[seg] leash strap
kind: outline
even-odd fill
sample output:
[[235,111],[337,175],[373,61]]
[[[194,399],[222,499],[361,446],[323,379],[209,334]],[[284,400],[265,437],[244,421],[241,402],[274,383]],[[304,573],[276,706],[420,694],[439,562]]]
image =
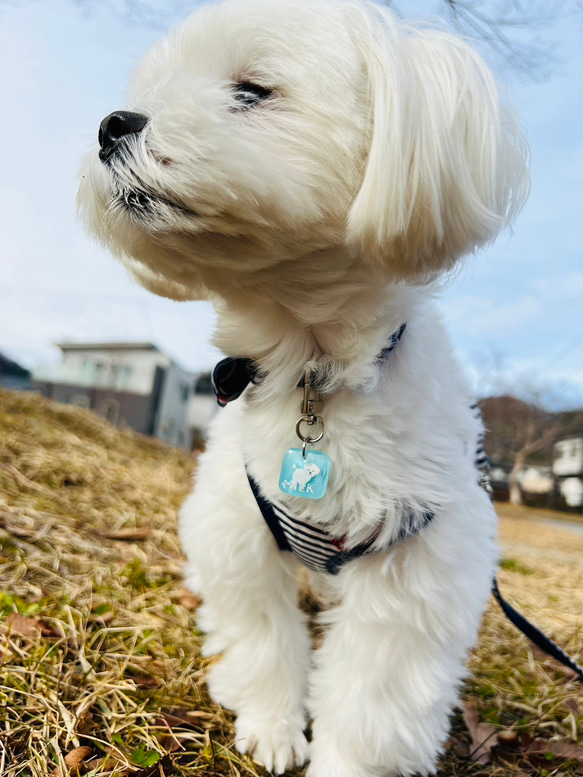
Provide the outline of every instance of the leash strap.
[[536,645],[541,650],[571,670],[576,674],[578,680],[583,682],[583,668],[580,666],[546,635],[511,606],[502,596],[499,590],[497,578],[493,578],[492,593],[504,613],[514,626]]

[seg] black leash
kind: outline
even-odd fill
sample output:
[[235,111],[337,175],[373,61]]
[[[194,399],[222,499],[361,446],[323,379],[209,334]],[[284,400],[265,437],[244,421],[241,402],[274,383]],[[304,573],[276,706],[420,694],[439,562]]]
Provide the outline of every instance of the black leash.
[[541,650],[574,672],[579,681],[583,683],[583,668],[580,666],[546,635],[511,606],[502,596],[499,590],[497,579],[493,578],[492,593],[504,613],[514,626],[536,645]]

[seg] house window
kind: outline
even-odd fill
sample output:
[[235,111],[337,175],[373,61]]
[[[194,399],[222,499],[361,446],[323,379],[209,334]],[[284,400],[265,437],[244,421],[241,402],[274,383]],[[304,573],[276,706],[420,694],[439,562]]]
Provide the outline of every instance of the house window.
[[102,402],[98,410],[99,414],[112,424],[116,426],[119,418],[120,405],[119,401],[113,398],[109,398]]
[[81,378],[82,382],[86,384],[92,382],[94,375],[94,363],[89,359],[85,358],[82,363],[81,372]]
[[165,421],[162,426],[162,436],[166,441],[171,442],[172,441],[175,428],[175,422],[172,418]]
[[82,394],[74,394],[71,400],[71,404],[76,406],[86,408],[90,408],[90,400],[88,395]]
[[94,376],[95,374],[94,381],[96,385],[103,385],[105,380],[105,372],[106,372],[104,364],[100,362],[96,362],[94,367],[95,371]]
[[211,377],[211,373],[206,373],[198,377],[196,381],[194,388],[194,393],[204,395],[212,395],[213,393]]
[[123,369],[123,375],[122,373],[121,383],[122,387],[127,389],[131,383],[132,373],[132,367],[126,364]]

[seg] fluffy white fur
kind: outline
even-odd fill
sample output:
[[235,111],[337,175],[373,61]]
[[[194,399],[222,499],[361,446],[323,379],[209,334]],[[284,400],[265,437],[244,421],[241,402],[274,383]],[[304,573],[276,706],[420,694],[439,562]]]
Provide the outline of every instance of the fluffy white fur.
[[[448,730],[448,719],[490,588],[496,560],[494,510],[478,483],[472,460],[480,427],[469,409],[472,401],[433,303],[430,281],[497,234],[520,209],[527,187],[524,145],[516,122],[483,62],[465,43],[442,32],[412,30],[375,3],[347,0],[228,0],[203,7],[145,56],[129,92],[128,109],[148,116],[146,128],[124,139],[121,150],[104,165],[92,151],[83,168],[79,204],[89,229],[124,261],[143,285],[167,297],[212,299],[220,315],[216,343],[229,355],[255,358],[266,378],[219,414],[197,473],[195,489],[182,510],[180,533],[187,558],[187,583],[205,598],[199,620],[207,635],[206,654],[222,653],[208,677],[212,697],[237,713],[237,746],[279,773],[310,758],[309,777],[374,777],[432,772]],[[278,492],[279,472],[284,451],[297,445],[294,431],[301,393],[295,386],[306,367],[328,370],[323,410],[327,433],[318,447],[330,456],[332,468],[327,496],[309,504],[310,521],[357,545],[379,530],[375,553],[348,563],[336,577],[313,574],[314,583],[333,603],[324,616],[326,635],[311,664],[305,619],[297,606],[296,557],[279,551],[255,503],[245,475],[245,461],[267,497],[284,501],[294,513],[305,510],[305,500]],[[437,517],[420,534],[387,550],[405,507],[434,509]],[[236,110],[235,84],[256,82],[274,93],[248,110]],[[396,350],[380,366],[374,359],[403,321],[408,327]],[[313,721],[313,740],[309,748],[303,733],[307,712]]]

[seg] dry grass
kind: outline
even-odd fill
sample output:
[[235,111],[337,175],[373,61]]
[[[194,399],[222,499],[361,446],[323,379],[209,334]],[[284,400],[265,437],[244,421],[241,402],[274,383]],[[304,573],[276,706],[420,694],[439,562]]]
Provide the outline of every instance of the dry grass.
[[[80,772],[91,775],[264,775],[260,766],[235,752],[231,716],[208,701],[203,680],[205,666],[194,619],[196,600],[183,589],[180,576],[181,556],[175,533],[177,509],[188,490],[194,462],[186,455],[128,431],[121,432],[84,410],[52,404],[36,396],[0,392],[0,777],[45,777]],[[479,708],[481,719],[506,732],[505,744],[496,747],[492,761],[484,766],[468,760],[472,745],[460,713],[454,716],[452,736],[441,766],[443,775],[460,775],[583,774],[581,761],[531,752],[534,737],[576,742],[583,727],[581,687],[550,661],[535,659],[529,646],[492,605],[485,620],[479,646],[473,658],[465,699]],[[583,539],[518,518],[503,518],[501,535],[506,559],[500,577],[504,593],[578,658],[583,659]]]

